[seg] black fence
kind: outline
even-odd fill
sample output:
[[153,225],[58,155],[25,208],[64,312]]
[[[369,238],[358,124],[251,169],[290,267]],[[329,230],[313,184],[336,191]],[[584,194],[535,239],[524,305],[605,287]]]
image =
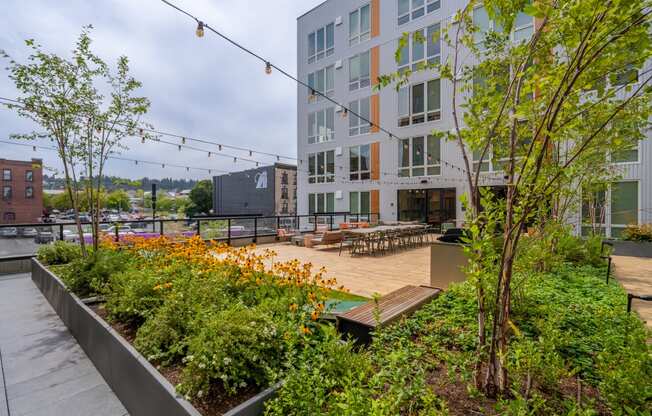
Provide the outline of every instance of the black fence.
[[[259,238],[309,233],[321,230],[338,230],[341,223],[358,222],[378,223],[379,214],[353,214],[346,212],[334,212],[303,215],[269,216],[230,216],[196,217],[181,219],[164,219],[101,221],[99,225],[101,233],[118,241],[127,236],[140,236],[146,238],[161,236],[173,238],[186,238],[198,235],[205,240],[223,241],[230,245],[234,241],[247,239],[253,242],[258,242]],[[83,236],[80,236],[75,221],[61,222],[17,224],[0,224],[0,257],[33,253],[36,245],[50,243],[58,240],[78,242],[83,238],[85,242],[92,242],[92,222],[82,222]],[[12,251],[10,241],[15,241]]]

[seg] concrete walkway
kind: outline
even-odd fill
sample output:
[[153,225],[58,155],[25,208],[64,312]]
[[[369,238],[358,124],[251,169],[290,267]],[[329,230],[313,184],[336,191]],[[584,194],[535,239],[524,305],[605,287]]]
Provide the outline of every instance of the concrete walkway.
[[85,416],[89,415],[106,416],[122,416],[128,413],[111,390],[83,351],[31,280],[29,274],[0,276],[0,349],[2,369],[0,373],[0,416]]
[[[615,276],[623,286],[629,293],[640,295],[648,295],[652,294],[652,258],[648,258],[621,256],[612,256]],[[649,328],[652,328],[652,302],[634,299],[632,305],[633,308],[646,323]]]

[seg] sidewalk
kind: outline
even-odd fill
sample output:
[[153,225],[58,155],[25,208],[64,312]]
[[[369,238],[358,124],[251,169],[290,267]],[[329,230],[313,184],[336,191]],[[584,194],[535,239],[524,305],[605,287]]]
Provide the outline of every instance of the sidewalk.
[[29,274],[0,276],[0,355],[2,367],[0,374],[0,416],[77,416],[95,415],[100,416],[125,416],[127,412],[80,347],[31,280]]
[[[612,256],[615,276],[629,294],[648,295],[652,294],[652,258],[648,258],[621,256]],[[633,308],[646,323],[649,328],[652,328],[652,302],[634,299],[632,305]]]

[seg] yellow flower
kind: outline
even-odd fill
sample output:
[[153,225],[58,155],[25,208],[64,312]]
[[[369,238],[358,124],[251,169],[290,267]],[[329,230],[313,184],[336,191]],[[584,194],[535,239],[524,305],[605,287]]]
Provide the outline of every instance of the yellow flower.
[[294,312],[297,311],[298,307],[299,306],[295,303],[292,303],[289,307],[290,311]]

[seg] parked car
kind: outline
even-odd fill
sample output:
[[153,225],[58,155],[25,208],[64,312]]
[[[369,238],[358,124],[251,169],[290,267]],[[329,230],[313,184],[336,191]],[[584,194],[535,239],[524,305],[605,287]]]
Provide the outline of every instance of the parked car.
[[44,228],[39,228],[35,237],[34,238],[35,243],[40,244],[45,244],[50,243],[55,241],[55,235],[51,228],[46,228],[42,227]]
[[35,228],[31,227],[24,227],[19,230],[19,232],[20,236],[30,238],[34,237],[37,235],[37,231]]
[[5,228],[0,228],[0,237],[10,238],[13,237],[17,237],[18,233],[18,231],[16,227],[3,227]]

